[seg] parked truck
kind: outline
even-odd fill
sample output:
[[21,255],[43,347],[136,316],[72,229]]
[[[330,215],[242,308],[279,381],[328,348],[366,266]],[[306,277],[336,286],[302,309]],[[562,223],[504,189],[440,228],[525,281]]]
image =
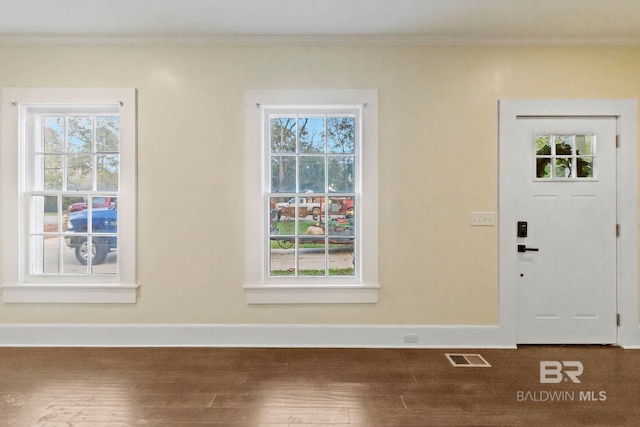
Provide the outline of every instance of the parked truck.
[[89,255],[91,252],[91,264],[95,265],[103,263],[110,251],[117,249],[117,209],[115,204],[114,206],[107,208],[99,208],[91,209],[92,215],[92,245],[88,245],[88,238],[87,234],[88,226],[88,214],[89,210],[85,209],[70,213],[67,222],[67,232],[83,234],[76,236],[66,236],[66,245],[74,249],[77,260],[85,266],[88,262]]
[[[101,196],[97,197],[94,197],[92,201],[92,208],[102,208],[111,207],[115,202],[116,198],[109,196]],[[87,202],[78,202],[71,204],[68,208],[68,212],[74,212],[83,210],[87,208]]]
[[[302,213],[310,214],[316,219],[321,216],[321,212],[325,210],[322,202],[313,200],[313,198],[299,197],[298,200],[299,215],[303,217]],[[288,216],[296,216],[294,215],[296,204],[296,198],[294,197],[285,202],[276,203],[277,210],[282,214]],[[315,200],[322,200],[321,197]]]

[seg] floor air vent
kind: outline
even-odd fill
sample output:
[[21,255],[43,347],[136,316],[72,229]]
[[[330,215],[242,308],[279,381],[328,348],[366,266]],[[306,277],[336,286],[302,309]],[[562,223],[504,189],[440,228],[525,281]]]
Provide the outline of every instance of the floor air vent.
[[481,355],[477,354],[449,354],[445,354],[445,355],[451,364],[455,367],[492,367]]

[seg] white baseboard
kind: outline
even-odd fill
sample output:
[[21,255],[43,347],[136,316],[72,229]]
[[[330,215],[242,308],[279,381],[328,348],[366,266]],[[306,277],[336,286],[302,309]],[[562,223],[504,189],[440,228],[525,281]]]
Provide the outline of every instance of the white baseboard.
[[315,348],[320,347],[349,348],[515,348],[515,341],[498,326],[434,326],[392,325],[219,325],[197,324],[41,324],[0,324],[0,346],[49,347],[57,346],[134,347],[302,347]]

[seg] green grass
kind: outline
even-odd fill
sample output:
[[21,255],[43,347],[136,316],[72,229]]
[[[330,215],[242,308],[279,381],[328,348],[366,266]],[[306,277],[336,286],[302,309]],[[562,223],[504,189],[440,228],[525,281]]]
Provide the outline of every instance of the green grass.
[[[291,236],[296,234],[295,231],[295,221],[279,221],[277,225],[280,235]],[[300,221],[299,226],[300,232],[297,234],[305,234],[309,227],[316,225],[319,222],[315,221]],[[299,248],[320,248],[324,247],[324,244],[312,243],[304,243],[299,246]],[[276,240],[271,240],[270,245],[271,249],[281,249],[281,247]],[[292,243],[294,238],[292,237],[286,239],[288,240],[291,239],[290,245],[293,247]]]
[[[323,248],[325,244],[311,243],[304,243],[299,245],[299,248]],[[271,240],[270,244],[270,248],[273,249],[283,249],[281,245],[279,244],[277,240]],[[288,250],[289,249],[293,249],[293,242],[294,238],[292,236],[291,238],[289,238],[292,240],[283,246],[289,246]]]
[[[276,224],[279,230],[279,234],[284,235],[291,235],[295,234],[295,221],[280,221]],[[309,227],[316,225],[319,222],[315,221],[299,221],[299,229],[300,229],[298,234],[305,234]]]

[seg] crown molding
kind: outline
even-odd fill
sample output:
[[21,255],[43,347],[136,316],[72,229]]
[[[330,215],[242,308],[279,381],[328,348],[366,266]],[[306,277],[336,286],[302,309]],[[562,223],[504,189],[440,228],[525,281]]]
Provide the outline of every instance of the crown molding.
[[182,35],[160,35],[91,36],[85,35],[0,35],[0,45],[166,45],[229,45],[233,46],[256,45],[360,46],[640,46],[640,38],[628,37],[611,38],[601,37],[492,37],[448,37],[426,36],[390,36],[366,35],[360,36],[296,35],[263,36],[251,35],[241,36],[219,35],[188,36]]

